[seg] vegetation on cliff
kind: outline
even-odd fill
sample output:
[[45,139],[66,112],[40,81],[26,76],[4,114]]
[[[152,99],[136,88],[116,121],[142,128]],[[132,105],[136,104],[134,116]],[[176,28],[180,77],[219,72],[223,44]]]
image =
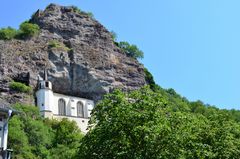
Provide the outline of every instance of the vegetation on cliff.
[[135,59],[142,59],[144,58],[144,54],[143,51],[140,50],[137,46],[138,45],[132,44],[128,43],[130,42],[122,41],[118,42],[117,39],[117,34],[113,31],[109,32],[111,33],[111,37],[115,45],[121,49],[122,49],[123,52],[129,57],[131,57]]
[[24,93],[28,93],[32,92],[32,88],[31,87],[26,85],[26,84],[20,82],[12,81],[9,86],[10,88],[16,91]]
[[74,12],[80,14],[85,14],[92,18],[94,18],[94,14],[91,12],[87,12],[83,11],[79,8],[76,6],[71,6]]
[[37,107],[25,105],[17,104],[13,107],[22,113],[15,116],[10,120],[9,127],[9,143],[8,147],[14,149],[13,158],[19,159],[44,158],[49,159],[56,158],[72,158],[76,155],[82,136],[83,136],[75,123],[65,119],[61,121],[44,119],[40,116],[39,111]]
[[10,40],[14,38],[17,34],[17,30],[13,28],[9,27],[5,28],[0,29],[0,39],[3,40]]
[[35,36],[39,33],[40,29],[38,25],[37,24],[33,24],[27,21],[24,22],[20,25],[19,30],[17,30],[13,28],[9,27],[0,29],[0,40],[10,40],[15,38],[19,39],[23,39],[28,38]]
[[51,40],[50,42],[49,40],[48,46],[49,48],[54,49],[55,48],[56,49],[60,49],[65,51],[69,51],[72,49],[69,48],[64,44],[63,43],[56,40]]
[[118,43],[118,47],[119,47],[125,52],[127,56],[137,59],[142,59],[144,56],[144,54],[136,45],[132,44],[132,45],[125,41],[122,41]]

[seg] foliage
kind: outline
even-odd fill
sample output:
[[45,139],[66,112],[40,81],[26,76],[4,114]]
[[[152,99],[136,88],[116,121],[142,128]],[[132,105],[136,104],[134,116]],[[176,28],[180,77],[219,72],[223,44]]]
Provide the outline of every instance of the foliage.
[[37,107],[24,105],[20,104],[17,104],[13,106],[17,110],[21,112],[20,114],[15,116],[10,120],[9,127],[9,147],[14,150],[13,158],[46,158],[71,158],[76,155],[77,148],[80,144],[80,142],[82,135],[75,122],[72,122],[66,119],[61,120],[61,121],[45,119],[45,120],[40,116],[39,111]]
[[23,22],[20,26],[19,33],[18,37],[21,38],[27,38],[32,37],[39,34],[40,30],[39,26],[36,24],[31,23],[27,21]]
[[25,126],[22,120],[17,116],[15,116],[10,120],[9,125],[9,132],[8,147],[10,147],[14,150],[14,154],[13,158],[17,158],[21,159],[28,158],[33,158],[34,155],[33,154],[31,151],[31,147],[29,144],[28,137],[26,133],[24,131],[24,126]]
[[[91,121],[92,126],[89,133],[82,140],[77,158],[101,159],[106,158],[131,158],[135,159],[162,158],[240,158],[240,126],[238,122],[232,118],[230,111],[216,109],[204,106],[202,102],[192,103],[184,99],[172,89],[167,90],[160,89],[154,92],[146,86],[140,90],[131,92],[127,94],[120,91],[116,91],[106,96],[95,108],[92,114]],[[196,108],[203,106],[204,111]],[[181,106],[177,110],[175,106]]]
[[[104,99],[94,108],[90,122],[90,130],[88,134],[83,137],[75,123],[64,119],[60,121],[56,120],[42,119],[39,114],[39,110],[35,107],[18,104],[13,107],[23,113],[14,117],[10,120],[9,129],[9,147],[14,149],[14,154],[13,158],[84,158],[92,159],[115,158],[129,158],[138,159],[142,158],[146,159],[151,158],[212,158],[216,159],[227,158],[240,158],[240,126],[239,122],[240,116],[240,111],[234,110],[220,110],[215,107],[207,105],[200,101],[190,102],[176,93],[174,89],[164,89],[159,86],[152,90],[148,87],[127,93],[116,90],[113,93],[106,95]],[[151,76],[147,75],[148,82],[154,85],[155,82]]]
[[147,68],[144,68],[145,79],[147,83],[153,91],[159,90],[160,88],[155,82],[153,77],[151,73],[149,72]]
[[94,18],[94,14],[91,12],[86,12],[86,13],[89,17]]
[[17,115],[13,117],[10,121],[9,126],[9,147],[13,149],[14,150],[14,154],[13,158],[49,158],[49,153],[47,149],[50,148],[51,142],[51,138],[52,134],[51,129],[50,129],[44,125],[39,114],[37,107],[29,106],[18,104],[17,103],[14,107],[15,109],[20,111],[22,113],[19,115]]
[[79,145],[80,147],[80,142],[83,136],[77,126],[75,122],[70,122],[69,120],[65,119],[64,119],[61,121],[60,122],[56,120],[49,120],[47,119],[46,121],[47,125],[48,125],[53,129],[55,136],[54,140],[52,144],[53,149],[51,151],[52,156],[53,154],[53,158],[72,158],[76,155]]
[[142,59],[144,57],[144,53],[140,50],[138,48],[136,45],[132,45],[127,42],[126,42],[122,41],[124,42],[119,42],[118,45],[126,54],[127,56],[132,57],[136,59]]
[[87,12],[83,11],[76,6],[72,5],[74,6],[71,6],[74,12],[79,14],[83,14],[82,13],[87,15],[92,18],[94,18],[94,14],[91,12]]
[[10,88],[19,92],[28,93],[29,93],[33,90],[32,89],[31,87],[24,84],[24,83],[12,81],[9,86]]
[[23,39],[35,36],[35,35],[39,34],[40,30],[39,26],[37,24],[33,24],[27,21],[26,21],[24,22],[20,25],[20,26],[19,30],[17,30],[13,28],[9,27],[0,29],[0,40],[10,40],[15,38],[22,39]]
[[109,33],[111,33],[112,39],[115,43],[117,40],[117,36],[116,32],[112,31]]
[[54,48],[61,47],[61,46],[60,42],[55,40],[51,40],[48,45],[50,48]]
[[68,51],[72,50],[69,48],[64,44],[56,40],[51,40],[51,42],[50,40],[48,44],[49,48],[54,48],[63,49],[64,51]]
[[10,40],[14,38],[15,38],[16,34],[17,36],[18,31],[16,29],[9,27],[5,28],[0,29],[0,40]]
[[81,11],[78,7],[73,5],[74,6],[71,6],[74,12],[77,13],[81,13]]

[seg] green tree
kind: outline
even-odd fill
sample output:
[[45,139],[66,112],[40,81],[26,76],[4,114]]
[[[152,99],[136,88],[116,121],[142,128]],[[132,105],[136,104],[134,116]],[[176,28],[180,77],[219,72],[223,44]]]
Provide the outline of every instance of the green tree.
[[[19,104],[17,104],[13,107],[20,112],[20,114],[15,116],[10,120],[9,127],[9,143],[10,143],[9,147],[11,147],[14,151],[14,158],[49,158],[50,154],[48,150],[51,146],[53,135],[51,129],[44,124],[37,107]],[[15,125],[18,124],[18,126]]]
[[[106,96],[95,108],[92,115],[91,120],[92,127],[87,135],[83,139],[76,158],[84,158],[95,159],[112,158],[121,159],[130,158],[134,159],[175,158],[187,158],[191,159],[200,158],[240,158],[240,143],[239,139],[240,133],[240,125],[227,116],[228,112],[223,111],[207,116],[200,113],[192,113],[190,109],[184,109],[184,111],[180,109],[176,110],[172,109],[172,103],[171,98],[181,98],[177,96],[166,93],[164,96],[158,92],[154,92],[148,88],[143,88],[140,90],[131,92],[127,94],[120,91],[116,91]],[[169,99],[165,95],[171,96]],[[188,102],[186,106],[190,106]],[[186,102],[181,100],[181,102]]]
[[78,148],[80,145],[81,140],[83,136],[78,127],[76,124],[76,122],[70,121],[67,119],[65,118],[60,121],[56,120],[50,120],[46,119],[45,122],[48,126],[52,128],[53,131],[55,136],[53,141],[52,146],[53,147],[50,151],[52,155],[52,157],[57,159],[60,158],[71,159],[76,155]]
[[136,45],[132,45],[127,42],[123,41],[124,42],[119,42],[118,45],[126,54],[128,56],[132,57],[136,59],[142,59],[144,57],[144,53],[140,50],[138,48]]
[[32,159],[36,156],[31,152],[32,148],[29,143],[27,134],[25,133],[24,128],[24,123],[19,116],[15,116],[10,120],[9,125],[9,132],[8,143],[8,147],[9,147],[14,150],[13,158],[19,159],[23,159],[27,158]]
[[81,140],[83,135],[81,133],[75,122],[70,121],[66,119],[60,120],[61,121],[55,120],[43,119],[40,115],[37,107],[24,105],[20,104],[17,104],[13,107],[21,113],[17,115],[10,120],[9,127],[9,147],[14,150],[13,158],[21,159],[30,158],[28,159],[44,158],[48,159],[57,158],[55,159],[64,158],[73,158],[76,154]]
[[32,37],[39,34],[40,30],[39,26],[36,24],[31,23],[27,21],[25,22],[23,22],[20,26],[19,33],[19,37],[22,38],[27,38]]
[[153,91],[159,91],[161,88],[156,84],[152,75],[148,70],[147,68],[144,68],[145,78],[145,80],[150,87]]
[[18,31],[16,29],[9,27],[5,28],[0,29],[0,40],[11,40],[12,39],[17,35]]

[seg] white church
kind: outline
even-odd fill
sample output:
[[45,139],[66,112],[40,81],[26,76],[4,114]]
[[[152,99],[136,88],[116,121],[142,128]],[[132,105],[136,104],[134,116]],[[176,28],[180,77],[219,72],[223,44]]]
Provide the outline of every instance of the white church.
[[48,79],[46,69],[44,72],[44,79],[39,78],[38,85],[38,89],[36,93],[36,103],[40,110],[40,113],[44,116],[42,117],[49,118],[58,119],[67,118],[70,120],[76,121],[77,124],[83,133],[87,133],[87,127],[91,112],[94,106],[94,101],[82,98],[60,94],[53,92],[52,88],[52,84]]

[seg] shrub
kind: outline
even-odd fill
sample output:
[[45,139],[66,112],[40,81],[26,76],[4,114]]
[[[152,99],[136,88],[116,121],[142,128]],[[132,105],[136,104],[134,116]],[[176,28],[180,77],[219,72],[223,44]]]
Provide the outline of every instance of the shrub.
[[61,46],[60,42],[59,42],[55,40],[51,40],[48,44],[49,47],[52,48],[56,48],[61,47]]
[[86,12],[86,13],[89,17],[94,18],[94,14],[91,12]]
[[11,89],[21,92],[25,93],[29,93],[33,90],[32,89],[31,87],[24,84],[20,82],[18,82],[12,81],[9,86],[10,86]]
[[132,57],[136,59],[140,58],[141,60],[144,56],[144,54],[141,50],[140,51],[136,45],[132,45],[127,42],[123,41],[124,42],[119,42],[118,45],[126,54],[128,56]]
[[51,42],[50,40],[48,44],[49,48],[56,48],[63,49],[64,51],[68,51],[72,50],[69,48],[64,44],[56,40],[51,40]]
[[38,34],[39,34],[40,30],[39,26],[37,24],[33,24],[26,21],[27,22],[23,22],[20,26],[20,28],[19,32],[20,30],[19,37],[21,38],[25,38],[32,37]]
[[117,36],[116,32],[112,31],[110,32],[111,34],[112,39],[115,43],[117,40]]
[[153,89],[151,90],[156,91],[160,89],[160,88],[155,82],[153,76],[148,70],[147,68],[144,68],[145,79],[147,83],[150,87],[150,89]]
[[5,28],[2,28],[0,31],[0,39],[3,40],[10,40],[14,38],[17,34],[17,30],[13,28],[9,27]]
[[31,37],[37,35],[40,31],[40,29],[38,25],[36,24],[29,23],[28,21],[24,22],[20,25],[20,26],[19,30],[17,30],[13,28],[9,27],[0,29],[0,40],[10,40],[14,38],[17,38],[22,39]]
[[86,12],[82,11],[76,6],[71,6],[74,12],[80,14],[82,13],[87,15],[92,18],[94,18],[94,16],[92,12]]
[[81,10],[76,6],[70,6],[72,7],[74,12],[77,13],[81,13]]

